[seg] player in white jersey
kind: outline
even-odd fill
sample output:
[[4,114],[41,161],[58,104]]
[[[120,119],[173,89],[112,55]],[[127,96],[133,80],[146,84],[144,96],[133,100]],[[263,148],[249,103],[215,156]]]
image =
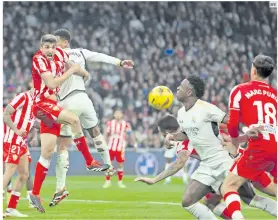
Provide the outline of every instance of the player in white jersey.
[[[87,130],[90,135],[93,139],[96,148],[103,160],[107,164],[112,165],[110,159],[107,143],[105,142],[104,138],[99,129],[98,124],[98,119],[92,102],[86,93],[85,84],[86,79],[72,74],[61,86],[59,93],[59,100],[62,107],[77,114],[79,117],[83,128]],[[89,50],[80,48],[78,49],[71,49],[70,46],[71,37],[70,32],[64,29],[55,31],[54,35],[58,37],[58,45],[64,49],[69,55],[69,59],[75,63],[80,64],[82,68],[86,69],[87,63],[92,62],[103,62],[127,68],[133,68],[134,63],[130,60],[122,60],[100,53],[93,52]],[[64,125],[61,129],[60,136],[58,140],[58,156],[56,168],[56,174],[57,180],[56,191],[50,206],[55,206],[69,194],[65,187],[66,183],[66,174],[69,167],[68,154],[67,147],[72,143],[71,130],[69,126]],[[111,166],[107,173],[113,174],[113,167]]]
[[[182,142],[178,142],[172,143],[176,146],[174,148],[177,155],[177,159],[164,171],[159,174],[153,178],[142,177],[136,178],[135,182],[136,181],[144,182],[150,185],[154,184],[176,173],[183,168],[186,163],[190,157],[195,159],[200,160],[200,157],[196,151],[194,146],[190,143],[189,139]],[[205,207],[205,206],[198,202],[193,205],[191,209],[193,214],[199,219],[215,219],[211,212],[207,209],[209,208],[214,214],[225,219],[230,219],[231,217],[226,207],[225,203],[221,202],[222,197],[218,195],[213,192],[209,192],[204,199],[204,203],[208,208]],[[262,210],[267,212],[274,216],[277,216],[277,202],[274,200],[256,194],[249,182],[246,182],[239,190],[239,194],[241,199],[248,205]],[[173,134],[179,131],[179,125],[177,119],[172,115],[166,115],[159,119],[157,123],[158,129],[161,135],[165,137],[166,135],[171,133]],[[230,145],[229,149],[233,150],[230,152],[235,158],[238,153],[233,151],[234,146],[232,145],[230,138],[225,138],[225,145]],[[261,176],[259,183],[267,182],[269,178],[265,172],[264,176]],[[221,130],[220,128],[219,131],[222,134]],[[260,190],[260,188],[256,188]]]

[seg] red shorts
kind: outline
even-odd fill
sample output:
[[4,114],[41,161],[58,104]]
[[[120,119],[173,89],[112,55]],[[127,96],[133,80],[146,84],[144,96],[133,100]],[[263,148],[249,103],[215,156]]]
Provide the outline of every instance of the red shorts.
[[46,99],[33,105],[33,112],[35,116],[36,117],[41,120],[40,131],[41,135],[43,133],[49,133],[58,136],[60,135],[61,124],[56,123],[56,121],[63,108],[57,105],[57,102],[49,99]]
[[115,151],[109,150],[110,158],[110,159],[112,162],[115,158],[118,163],[123,163],[125,160],[124,153],[125,155],[124,151]]
[[249,141],[247,149],[243,153],[234,163],[230,170],[233,173],[250,180],[254,182],[258,182],[263,185],[270,184],[269,180],[266,176],[266,172],[270,173],[274,178],[274,180],[277,179],[277,142],[264,140],[260,140],[258,141]]
[[14,144],[8,143],[3,143],[3,162],[15,164],[18,164],[21,157],[27,153],[28,149],[28,147],[26,146],[22,146]]

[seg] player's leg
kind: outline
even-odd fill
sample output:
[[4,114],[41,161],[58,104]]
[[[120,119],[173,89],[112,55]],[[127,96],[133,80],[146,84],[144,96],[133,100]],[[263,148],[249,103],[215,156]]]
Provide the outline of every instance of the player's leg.
[[29,169],[29,173],[28,171],[29,175],[28,178],[26,182],[27,198],[27,199],[29,202],[29,204],[30,208],[34,208],[30,199],[30,194],[32,193],[33,187],[33,180],[31,172],[31,158],[29,153],[28,157],[29,167],[28,165]]
[[28,156],[26,150],[24,154],[25,155],[20,156],[19,162],[17,167],[18,175],[15,182],[10,200],[8,206],[6,210],[6,216],[23,217],[29,217],[26,215],[24,215],[20,213],[20,212],[16,210],[17,206],[21,193],[22,190],[27,180],[29,175],[28,162]]
[[69,193],[66,189],[66,178],[67,172],[69,168],[69,159],[68,146],[72,143],[72,139],[70,135],[71,134],[70,127],[66,125],[61,127],[61,135],[58,139],[57,144],[57,154],[56,175],[56,190],[54,194],[53,198],[49,205],[50,206],[52,207],[58,204],[65,198],[69,195]]
[[123,150],[122,152],[118,152],[117,159],[116,157],[118,164],[117,174],[118,176],[118,187],[121,188],[126,188],[126,185],[123,184],[124,168],[124,153],[125,153]]
[[239,188],[238,192],[242,201],[248,205],[262,210],[265,211],[274,216],[277,216],[277,202],[269,198],[261,196],[262,195],[256,195],[256,194],[253,189],[250,182],[246,182]]
[[205,205],[216,215],[224,219],[231,219],[231,217],[228,212],[228,211],[224,202],[221,202],[222,198],[223,197],[214,193],[210,192],[211,193],[206,194],[203,201],[204,205]]
[[86,162],[86,165],[88,170],[99,171],[103,171],[107,170],[110,166],[106,164],[102,165],[102,166],[96,161],[94,159],[90,153],[86,140],[83,133],[81,125],[79,119],[77,115],[69,111],[65,110],[64,110],[59,114],[57,122],[63,124],[67,124],[71,126],[72,133],[73,139],[78,149],[82,154]]
[[[104,188],[109,188],[111,185],[111,176],[109,175],[105,175],[105,179],[106,179],[104,184],[103,187]],[[115,159],[116,155],[115,152],[114,152],[110,150],[109,149],[109,153],[111,162]]]
[[211,187],[203,184],[200,182],[194,179],[190,179],[186,189],[183,196],[182,205],[184,209],[196,217],[196,218],[205,220],[206,219],[217,219],[210,209],[206,206],[198,202],[200,200],[211,190]]

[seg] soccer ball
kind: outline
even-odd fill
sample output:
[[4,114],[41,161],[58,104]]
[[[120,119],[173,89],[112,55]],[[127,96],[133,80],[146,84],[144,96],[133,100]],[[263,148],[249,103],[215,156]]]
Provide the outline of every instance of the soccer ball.
[[168,87],[164,86],[158,86],[154,88],[153,88],[149,94],[148,99],[149,104],[154,108],[160,110],[169,108],[172,104],[174,99],[174,96],[172,92]]

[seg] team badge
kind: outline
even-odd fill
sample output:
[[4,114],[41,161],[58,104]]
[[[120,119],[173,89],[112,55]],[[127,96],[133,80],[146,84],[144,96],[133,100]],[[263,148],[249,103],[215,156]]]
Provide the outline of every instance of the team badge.
[[59,109],[59,107],[58,106],[54,106],[53,109],[54,111],[58,111]]
[[17,160],[18,156],[17,155],[13,155],[12,157],[14,161]]

